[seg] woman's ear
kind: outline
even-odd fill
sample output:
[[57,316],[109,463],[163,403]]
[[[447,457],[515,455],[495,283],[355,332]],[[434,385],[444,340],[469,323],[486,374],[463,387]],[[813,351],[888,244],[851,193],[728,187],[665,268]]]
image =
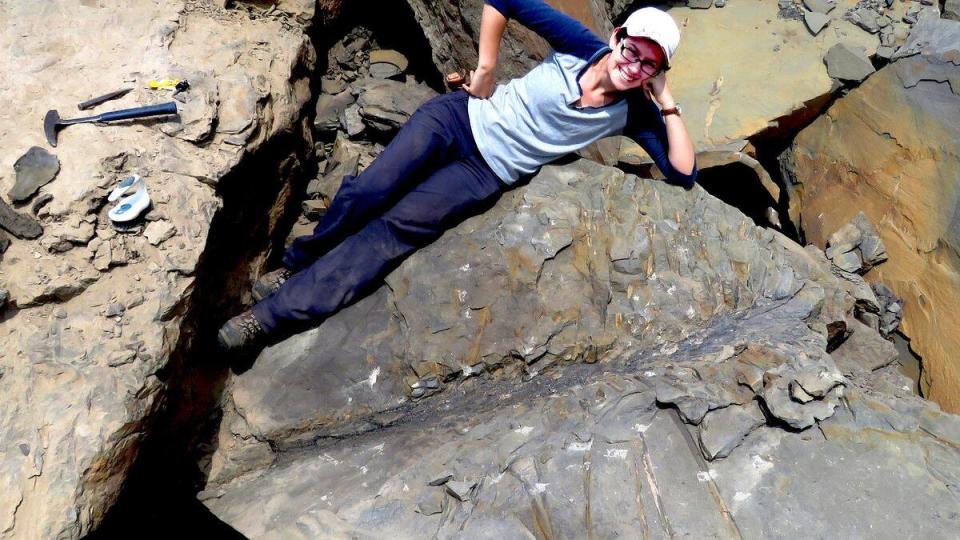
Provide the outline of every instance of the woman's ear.
[[619,40],[618,35],[621,31],[621,27],[617,27],[613,29],[610,38],[609,45],[611,49],[615,48],[615,47]]

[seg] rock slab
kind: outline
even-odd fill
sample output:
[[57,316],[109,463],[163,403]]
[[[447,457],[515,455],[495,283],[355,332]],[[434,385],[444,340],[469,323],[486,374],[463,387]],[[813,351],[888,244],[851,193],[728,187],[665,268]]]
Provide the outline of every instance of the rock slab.
[[14,167],[16,174],[16,182],[8,194],[11,200],[15,202],[20,202],[29,198],[41,187],[54,179],[60,169],[60,163],[56,156],[37,146],[33,146],[15,162]]
[[862,49],[843,43],[839,43],[830,48],[824,58],[828,73],[831,77],[848,82],[859,82],[863,80],[875,71],[869,59]]
[[42,227],[39,222],[32,218],[16,211],[12,208],[4,201],[0,198],[0,228],[4,229],[16,237],[23,239],[34,239],[40,236],[43,231]]
[[903,331],[911,338],[911,345],[924,360],[924,393],[948,411],[960,412],[960,365],[955,354],[960,348],[960,315],[950,299],[960,298],[960,223],[956,209],[960,202],[960,82],[960,41],[960,22],[924,16],[891,62],[834,104],[827,114],[802,131],[781,161],[791,201],[791,219],[802,224],[809,240],[824,247],[830,235],[855,218],[861,210],[875,227],[889,259],[865,275],[869,282],[883,281],[903,302]]

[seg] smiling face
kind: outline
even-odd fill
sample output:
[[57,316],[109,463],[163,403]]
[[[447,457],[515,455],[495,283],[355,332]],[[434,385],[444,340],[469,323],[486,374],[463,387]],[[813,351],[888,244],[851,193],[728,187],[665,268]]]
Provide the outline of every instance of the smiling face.
[[655,42],[649,39],[625,36],[621,39],[617,39],[617,30],[611,36],[610,45],[613,51],[609,58],[607,69],[611,81],[616,89],[620,91],[626,91],[640,87],[645,82],[658,74],[664,63],[664,54],[662,48]]

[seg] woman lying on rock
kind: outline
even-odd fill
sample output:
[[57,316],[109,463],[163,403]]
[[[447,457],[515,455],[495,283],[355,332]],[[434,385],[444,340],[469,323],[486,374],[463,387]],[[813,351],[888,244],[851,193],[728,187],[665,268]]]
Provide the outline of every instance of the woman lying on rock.
[[[410,253],[440,237],[444,230],[492,206],[502,192],[543,165],[610,135],[622,134],[635,140],[649,153],[669,183],[690,188],[697,175],[694,151],[676,103],[669,91],[665,75],[680,38],[679,28],[668,14],[652,7],[633,11],[623,26],[615,29],[607,44],[578,22],[538,0],[485,0],[481,22],[478,66],[463,89],[431,99],[416,111],[375,161],[357,177],[347,177],[312,235],[298,238],[284,255],[281,268],[263,275],[254,286],[255,306],[230,320],[218,332],[222,348],[243,349],[262,341],[267,335],[322,320],[369,291]],[[545,38],[554,50],[545,61],[522,77],[495,88],[495,69],[500,43],[508,18],[513,18]]]

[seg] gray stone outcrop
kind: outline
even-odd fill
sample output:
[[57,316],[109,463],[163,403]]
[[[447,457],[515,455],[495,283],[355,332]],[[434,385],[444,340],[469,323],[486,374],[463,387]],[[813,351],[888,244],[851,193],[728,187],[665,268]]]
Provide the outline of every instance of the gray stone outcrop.
[[[169,387],[180,383],[182,352],[189,349],[191,326],[205,307],[196,304],[196,292],[209,286],[196,271],[216,220],[233,220],[224,214],[218,186],[228,192],[244,181],[243,191],[261,194],[267,207],[278,198],[279,185],[230,174],[273,140],[298,128],[302,110],[310,96],[309,78],[316,56],[303,28],[286,11],[269,14],[223,9],[210,2],[157,2],[135,0],[107,6],[100,2],[3,3],[0,14],[9,30],[0,37],[0,69],[17,75],[0,88],[0,99],[13,106],[0,119],[0,192],[30,205],[14,209],[0,199],[0,226],[17,238],[2,237],[4,251],[0,275],[0,442],[0,538],[81,538],[97,527],[116,500],[158,412],[167,406]],[[66,127],[59,134],[55,158],[46,143],[41,121],[48,109],[57,109],[64,118],[79,116],[76,103],[127,85],[135,87],[129,94],[96,108],[93,113],[176,100],[179,116],[104,125],[88,124]],[[154,204],[143,219],[119,231],[109,223],[107,196],[121,177],[138,172],[147,181]],[[166,77],[188,79],[192,87],[172,98],[170,91],[147,89],[147,80]],[[265,249],[265,239],[250,239],[250,250]],[[271,170],[287,181],[281,166]]]
[[[855,302],[846,283],[830,273],[828,260],[752,223],[698,188],[688,192],[581,160],[571,165],[546,167],[531,183],[506,194],[492,211],[467,221],[405,262],[380,290],[314,329],[265,350],[249,370],[234,379],[204,501],[219,517],[253,539],[299,530],[375,537],[387,533],[404,539],[451,530],[512,536],[543,531],[556,536],[615,535],[639,528],[652,534],[790,535],[806,528],[761,493],[775,485],[783,498],[803,497],[811,513],[863,490],[905,481],[895,454],[936,447],[950,456],[956,449],[918,428],[918,415],[929,414],[950,425],[956,420],[903,390],[907,383],[889,367],[877,370],[873,352],[885,340],[866,326],[828,355],[826,326],[851,318]],[[813,451],[845,460],[870,438],[877,420],[845,415],[841,402],[890,403],[907,416],[897,419],[906,436],[830,481],[808,465],[794,467],[796,456]],[[903,527],[887,514],[902,503],[893,498],[830,514],[830,530],[860,535],[869,522]],[[942,512],[954,503],[930,495],[910,502],[932,535],[957,525]],[[946,494],[935,472],[911,479],[915,497],[928,488]],[[643,502],[629,512],[613,511],[624,498]],[[848,370],[845,376],[832,356],[841,352]],[[797,479],[785,488],[779,478]],[[570,518],[587,511],[590,520]]]

